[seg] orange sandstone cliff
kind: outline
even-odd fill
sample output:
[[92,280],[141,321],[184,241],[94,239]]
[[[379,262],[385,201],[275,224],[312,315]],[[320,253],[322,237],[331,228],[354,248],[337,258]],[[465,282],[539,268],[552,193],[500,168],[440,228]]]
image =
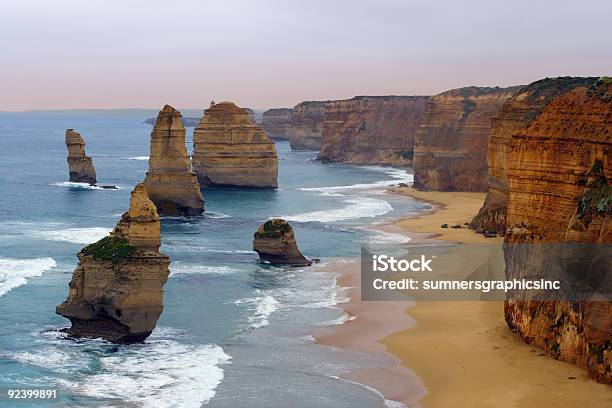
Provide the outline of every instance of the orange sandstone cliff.
[[160,215],[175,216],[190,216],[203,214],[204,208],[204,202],[195,173],[191,169],[191,163],[185,145],[185,129],[183,125],[180,112],[166,104],[159,113],[154,127],[151,134],[151,142],[149,168],[144,181],[150,198],[155,204]]
[[291,118],[290,137],[290,145],[292,150],[319,150],[321,141],[321,135],[323,127],[323,118],[327,101],[306,101],[298,104],[294,107]]
[[320,151],[318,158],[325,162],[343,162],[357,164],[376,164],[402,166],[410,165],[412,160],[415,135],[427,102],[428,96],[359,96],[348,100],[331,101],[327,106],[325,112]]
[[448,91],[434,96],[429,99],[419,127],[416,134],[414,149],[414,187],[418,189],[426,189],[442,191],[487,191],[487,161],[488,141],[491,130],[491,119],[506,101],[519,87],[502,88],[474,87],[465,87]]
[[116,343],[129,343],[142,341],[150,335],[163,309],[163,287],[169,275],[169,258],[159,252],[160,240],[160,220],[154,204],[148,197],[146,187],[142,183],[137,185],[131,195],[130,206],[110,235],[97,242],[82,249],[78,254],[79,263],[69,285],[69,295],[65,302],[57,307],[56,312],[70,320],[72,324],[68,332],[73,337],[100,337]]
[[291,124],[293,109],[289,108],[277,108],[275,109],[270,109],[264,112],[263,113],[261,127],[272,139],[289,140],[291,128]]
[[488,189],[484,205],[471,223],[472,228],[493,231],[501,235],[505,234],[506,226],[507,196],[508,183],[507,175],[510,153],[510,141],[512,136],[522,130],[530,121],[535,119],[552,99],[579,86],[588,86],[595,82],[598,78],[560,77],[558,78],[549,78],[537,81],[523,88],[512,96],[493,117],[491,135],[489,139],[487,158],[488,171],[487,175]]
[[277,188],[278,160],[275,144],[260,127],[253,122],[248,112],[230,102],[222,102],[214,105],[205,111],[199,124],[194,131],[194,143],[193,164],[199,179],[202,184],[213,186],[222,186],[268,188]]
[[69,181],[74,182],[88,183],[92,185],[96,184],[96,174],[91,157],[87,156],[85,152],[85,143],[80,134],[72,129],[67,129],[65,135],[66,144],[68,152],[67,160],[69,167]]
[[[561,277],[562,285],[572,284],[572,290],[554,299],[542,298],[542,293],[524,292],[510,293],[505,304],[505,317],[508,324],[526,342],[542,348],[549,356],[585,367],[597,381],[612,383],[612,286],[611,282],[612,260],[612,177],[612,80],[603,78],[593,85],[591,79],[575,80],[547,80],[554,89],[536,93],[536,103],[530,101],[534,96],[534,85],[546,86],[541,80],[513,99],[503,112],[501,121],[525,121],[524,115],[533,115],[533,108],[543,95],[549,101],[531,122],[521,130],[513,132],[507,143],[504,175],[507,179],[507,232],[505,239],[506,279]],[[560,84],[566,92],[558,92]],[[548,97],[552,93],[559,96]]]

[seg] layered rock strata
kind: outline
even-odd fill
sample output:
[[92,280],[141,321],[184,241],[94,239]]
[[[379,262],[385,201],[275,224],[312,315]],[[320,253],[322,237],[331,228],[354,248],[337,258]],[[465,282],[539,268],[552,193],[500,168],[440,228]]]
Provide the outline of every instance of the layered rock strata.
[[[550,273],[561,277],[562,285],[572,284],[572,289],[555,299],[543,298],[543,292],[514,292],[509,295],[505,307],[505,318],[508,324],[526,342],[544,349],[547,355],[584,367],[598,381],[612,383],[612,287],[610,278],[612,233],[612,189],[610,185],[612,170],[612,81],[604,78],[593,85],[578,84],[551,99],[528,125],[511,136],[506,149],[505,174],[507,181],[507,232],[505,239],[506,279],[551,279]],[[507,107],[523,106],[522,115],[532,114],[534,104],[528,101],[533,94],[527,93]],[[522,120],[523,116],[505,109],[504,116]]]
[[269,264],[299,266],[309,266],[312,262],[304,257],[297,246],[293,230],[291,226],[284,219],[273,219],[261,225],[255,233],[253,243],[253,248],[258,254],[261,261]]
[[204,185],[255,188],[277,188],[278,162],[276,148],[273,142],[260,127],[255,124],[247,111],[230,102],[222,102],[216,104],[205,111],[199,124],[194,131],[194,143],[193,164],[199,180]]
[[71,320],[71,327],[67,330],[70,336],[77,338],[81,337],[102,338],[115,343],[130,343],[143,341],[151,334],[163,309],[163,287],[169,275],[169,258],[159,252],[160,242],[160,220],[155,206],[148,196],[145,184],[139,183],[131,194],[130,207],[110,235],[93,244],[87,246],[78,253],[79,264],[75,270],[69,286],[69,295],[65,302],[57,307],[55,312]]
[[507,194],[508,185],[507,174],[510,152],[510,141],[512,136],[520,131],[539,115],[547,104],[554,98],[579,86],[591,86],[598,78],[561,77],[559,78],[549,78],[537,81],[523,88],[507,101],[493,118],[491,134],[488,147],[487,160],[488,172],[487,176],[488,190],[484,205],[471,223],[472,228],[493,231],[503,235],[506,228]]
[[191,163],[185,145],[185,129],[182,123],[180,112],[166,104],[159,113],[151,135],[151,140],[149,168],[144,181],[150,198],[155,204],[160,215],[171,216],[191,216],[203,214],[204,209],[204,201],[201,193],[196,175],[191,169]]
[[80,134],[72,129],[67,129],[65,135],[65,140],[68,152],[67,160],[69,168],[69,181],[72,182],[88,183],[92,185],[96,184],[96,174],[91,157],[87,156],[85,152],[85,143]]
[[293,109],[289,108],[280,108],[276,109],[270,109],[264,112],[263,113],[263,117],[261,125],[262,129],[273,139],[285,140],[289,140]]
[[348,100],[331,101],[327,106],[324,117],[324,122],[321,139],[321,147],[318,158],[324,162],[341,162],[357,164],[375,164],[399,166],[407,166],[412,164],[413,151],[415,135],[425,109],[428,96],[359,96]]
[[298,104],[293,108],[290,131],[290,147],[294,150],[319,150],[321,142],[321,135],[323,128],[323,118],[328,101],[306,101]]
[[416,135],[414,150],[414,188],[442,191],[487,191],[487,163],[488,141],[491,130],[491,119],[508,99],[519,87],[502,88],[474,87],[466,87],[448,91],[434,96],[429,99]]

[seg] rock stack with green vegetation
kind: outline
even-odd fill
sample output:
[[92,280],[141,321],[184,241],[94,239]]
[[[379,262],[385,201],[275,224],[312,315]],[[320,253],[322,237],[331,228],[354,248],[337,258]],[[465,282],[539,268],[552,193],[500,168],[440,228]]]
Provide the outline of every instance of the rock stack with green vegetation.
[[261,225],[254,235],[253,248],[259,255],[261,261],[265,263],[280,265],[303,266],[309,266],[312,262],[304,257],[297,246],[293,230],[286,220],[280,219],[274,219],[268,221]]

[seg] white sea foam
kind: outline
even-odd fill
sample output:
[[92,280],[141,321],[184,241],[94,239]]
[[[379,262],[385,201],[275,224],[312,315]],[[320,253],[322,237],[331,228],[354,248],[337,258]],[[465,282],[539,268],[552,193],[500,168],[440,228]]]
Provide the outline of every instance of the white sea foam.
[[132,157],[124,158],[124,160],[135,160],[140,161],[149,160],[149,156],[135,156],[137,157]]
[[382,231],[378,231],[377,234],[367,238],[368,241],[372,243],[407,243],[411,241],[411,238],[407,236],[401,234]]
[[192,263],[186,263],[177,261],[171,263],[170,267],[171,275],[184,274],[215,274],[224,275],[236,273],[238,270],[227,266],[215,266],[203,265]]
[[253,310],[253,314],[248,319],[251,328],[261,328],[269,325],[269,316],[279,308],[279,303],[275,298],[270,295],[264,295],[252,298],[246,298],[235,301],[235,304],[246,304]]
[[222,213],[212,212],[208,211],[204,213],[207,218],[217,219],[224,218],[229,218],[230,216],[226,214]]
[[77,358],[73,355],[51,347],[38,352],[18,352],[9,357],[14,360],[24,364],[34,365],[59,372],[69,373],[85,367],[85,361]]
[[87,183],[73,182],[59,182],[57,183],[52,183],[51,185],[63,187],[76,188],[83,189],[100,190],[104,190],[103,188],[95,185],[91,185]]
[[321,323],[322,326],[329,326],[342,325],[348,322],[352,321],[356,319],[356,316],[350,315],[346,313],[343,313],[339,318],[331,320]]
[[331,210],[322,210],[293,215],[281,216],[288,221],[303,222],[328,222],[352,220],[354,219],[375,217],[383,215],[393,210],[393,207],[386,201],[368,197],[348,197],[342,201],[347,204],[345,207]]
[[180,337],[180,332],[173,329],[157,328],[146,343],[122,348],[109,354],[89,353],[85,351],[94,345],[98,348],[108,343],[100,339],[88,340],[76,344],[62,340],[63,334],[55,331],[47,331],[37,334],[49,347],[36,351],[20,352],[7,357],[24,364],[35,365],[57,372],[76,374],[83,369],[93,364],[101,366],[95,375],[80,376],[68,382],[57,384],[73,393],[95,398],[117,399],[130,406],[155,407],[200,407],[214,397],[217,387],[225,377],[222,366],[229,363],[231,359],[221,347],[213,344],[205,345],[192,345],[181,343],[165,337]]
[[216,388],[223,381],[224,374],[221,365],[229,363],[230,358],[219,345],[189,345],[178,343],[172,340],[152,340],[141,346],[106,356],[101,357],[101,373],[88,377],[76,387],[75,392],[96,398],[113,398],[147,407],[199,407],[214,397]]
[[58,230],[41,231],[37,231],[36,234],[48,240],[55,241],[62,241],[83,244],[88,244],[93,243],[107,236],[112,229],[99,227],[92,227],[90,228],[70,228]]
[[386,399],[382,393],[376,389],[367,385],[336,376],[329,376],[329,377],[340,381],[357,385],[373,393],[384,401],[385,406],[388,408],[406,408],[406,405],[398,401]]
[[399,169],[394,169],[372,166],[366,166],[366,168],[383,172],[394,178],[390,180],[383,180],[370,183],[361,183],[350,185],[324,187],[302,188],[298,189],[301,191],[311,191],[323,193],[327,193],[340,192],[352,190],[366,190],[387,187],[397,183],[403,182],[408,184],[413,182],[413,174],[409,173],[405,170]]
[[51,258],[21,259],[16,259],[0,258],[0,297],[17,287],[27,284],[28,278],[39,276],[57,265],[56,261]]

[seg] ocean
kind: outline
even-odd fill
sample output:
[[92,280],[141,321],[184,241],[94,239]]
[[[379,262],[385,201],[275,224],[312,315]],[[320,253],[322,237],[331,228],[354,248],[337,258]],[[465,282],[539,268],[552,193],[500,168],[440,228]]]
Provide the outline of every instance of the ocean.
[[[315,272],[313,268],[281,268],[258,264],[251,237],[259,225],[272,217],[283,217],[292,223],[299,247],[307,257],[321,258],[321,264],[358,257],[362,242],[398,242],[404,238],[378,231],[372,227],[403,215],[421,213],[429,205],[385,193],[385,186],[413,180],[410,171],[372,166],[327,165],[315,161],[316,152],[291,152],[287,142],[276,142],[279,155],[279,190],[204,189],[206,215],[197,218],[162,218],[162,251],[171,257],[171,274],[165,288],[165,308],[154,332],[143,345],[115,345],[99,340],[68,341],[56,330],[68,326],[69,321],[55,314],[55,307],[66,299],[70,277],[77,263],[76,253],[84,246],[107,235],[127,208],[132,187],[144,179],[148,164],[150,126],[140,123],[149,116],[140,111],[86,112],[54,112],[0,113],[0,346],[0,388],[51,387],[60,389],[60,401],[48,402],[47,406],[112,407],[330,407],[384,407],[390,404],[375,390],[339,377],[350,370],[383,364],[374,357],[315,344],[313,333],[325,327],[345,323],[346,317],[339,306],[347,299],[332,272]],[[93,159],[100,184],[116,184],[119,190],[106,190],[68,182],[64,131],[72,127],[86,139],[86,151]],[[19,401],[18,407],[42,405]],[[191,147],[191,128],[186,143]]]

